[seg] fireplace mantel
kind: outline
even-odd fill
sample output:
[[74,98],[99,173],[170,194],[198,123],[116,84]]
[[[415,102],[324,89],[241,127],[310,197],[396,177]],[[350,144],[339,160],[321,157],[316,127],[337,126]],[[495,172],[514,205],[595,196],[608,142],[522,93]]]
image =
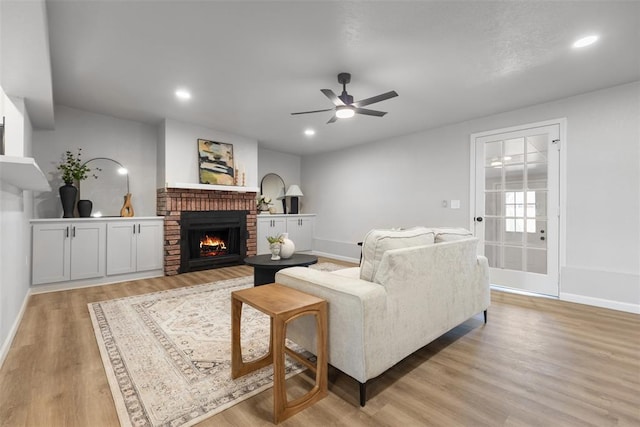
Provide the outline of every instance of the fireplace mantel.
[[165,188],[169,189],[173,188],[180,189],[208,190],[217,191],[229,191],[245,193],[246,192],[251,192],[260,193],[260,187],[235,186],[217,185],[206,184],[184,183],[167,183]]

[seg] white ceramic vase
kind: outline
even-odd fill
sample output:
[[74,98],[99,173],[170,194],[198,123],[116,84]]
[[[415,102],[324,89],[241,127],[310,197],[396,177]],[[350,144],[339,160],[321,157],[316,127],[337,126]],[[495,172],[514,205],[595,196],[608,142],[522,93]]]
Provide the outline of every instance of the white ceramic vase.
[[288,238],[288,233],[282,233],[282,237],[283,243],[281,243],[280,253],[280,257],[284,259],[286,259],[290,258],[293,254],[295,250],[295,245],[293,241]]

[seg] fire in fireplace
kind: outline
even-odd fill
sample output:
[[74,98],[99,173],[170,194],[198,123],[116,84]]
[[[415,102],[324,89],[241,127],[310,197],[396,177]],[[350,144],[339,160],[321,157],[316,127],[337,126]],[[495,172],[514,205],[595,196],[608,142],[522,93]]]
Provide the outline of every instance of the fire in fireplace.
[[242,264],[246,254],[246,240],[248,236],[246,226],[246,211],[182,211],[180,225],[181,235],[181,262],[180,273]]
[[204,234],[200,239],[199,249],[200,247],[199,255],[200,257],[225,255],[228,253],[226,243],[224,239],[215,235],[213,232],[211,237],[209,234]]

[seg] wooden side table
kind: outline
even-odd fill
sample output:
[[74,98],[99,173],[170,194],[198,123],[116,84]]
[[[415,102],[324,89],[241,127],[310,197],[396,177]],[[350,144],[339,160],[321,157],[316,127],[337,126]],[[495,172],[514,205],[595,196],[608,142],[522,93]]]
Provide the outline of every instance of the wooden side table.
[[[322,299],[276,283],[232,292],[231,300],[232,342],[232,378],[236,378],[273,363],[274,375],[274,406],[273,417],[276,424],[319,401],[328,394],[327,329],[327,302]],[[240,330],[242,307],[243,302],[270,316],[271,320],[269,351],[265,356],[257,360],[245,363],[242,357]],[[316,320],[317,342],[317,359],[315,365],[285,345],[287,323],[305,315],[314,315]],[[285,378],[285,353],[315,373],[315,384],[311,390],[303,396],[289,402],[287,400]]]

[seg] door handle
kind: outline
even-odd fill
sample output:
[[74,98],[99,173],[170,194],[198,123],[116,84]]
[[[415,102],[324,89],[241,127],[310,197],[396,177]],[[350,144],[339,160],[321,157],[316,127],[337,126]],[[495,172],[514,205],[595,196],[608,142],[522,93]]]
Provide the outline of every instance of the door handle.
[[475,216],[474,221],[478,222],[482,222],[483,221],[483,217],[476,217]]

